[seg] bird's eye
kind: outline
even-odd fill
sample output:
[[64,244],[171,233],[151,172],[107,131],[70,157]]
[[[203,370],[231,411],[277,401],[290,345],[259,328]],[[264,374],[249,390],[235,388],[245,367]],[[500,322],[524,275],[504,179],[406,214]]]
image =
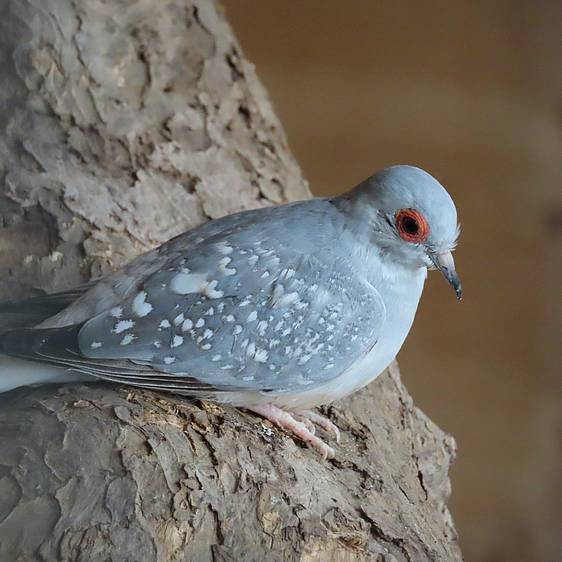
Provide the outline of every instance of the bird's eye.
[[398,233],[403,240],[414,243],[421,243],[425,241],[429,234],[429,227],[423,215],[414,209],[403,209],[397,212],[395,219],[396,226]]

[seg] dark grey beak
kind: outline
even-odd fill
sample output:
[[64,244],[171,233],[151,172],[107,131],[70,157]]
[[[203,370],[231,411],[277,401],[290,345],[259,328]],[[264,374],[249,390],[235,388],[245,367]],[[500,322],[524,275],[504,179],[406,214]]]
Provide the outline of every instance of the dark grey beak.
[[443,275],[455,292],[458,300],[462,300],[462,286],[459,278],[456,272],[453,257],[451,251],[446,251],[444,252],[428,252],[428,255],[435,266]]

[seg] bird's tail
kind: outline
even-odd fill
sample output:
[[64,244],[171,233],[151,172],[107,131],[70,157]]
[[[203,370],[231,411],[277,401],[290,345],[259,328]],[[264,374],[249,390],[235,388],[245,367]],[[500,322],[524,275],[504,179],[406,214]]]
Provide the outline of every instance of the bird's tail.
[[[10,330],[0,331],[0,392],[5,392],[21,386],[38,385],[52,383],[85,381],[93,379],[82,373],[68,370],[65,365],[50,359],[48,355],[51,345],[68,353],[72,354],[75,340],[74,336],[80,326],[73,326],[68,328],[50,329],[18,328]],[[48,344],[42,348],[41,344]]]
[[[88,376],[74,371],[70,372],[63,367],[49,364],[36,362],[38,358],[34,356],[30,343],[34,334],[32,330],[25,330],[25,328],[31,328],[52,317],[71,304],[95,283],[88,283],[71,290],[19,301],[8,301],[0,302],[0,394],[21,386],[37,385],[51,383],[91,380]],[[33,358],[35,361],[26,360],[25,357]]]
[[92,377],[73,371],[70,372],[63,368],[43,363],[39,363],[18,358],[0,355],[0,393],[6,392],[18,387],[56,383],[65,383],[83,381],[91,381]]

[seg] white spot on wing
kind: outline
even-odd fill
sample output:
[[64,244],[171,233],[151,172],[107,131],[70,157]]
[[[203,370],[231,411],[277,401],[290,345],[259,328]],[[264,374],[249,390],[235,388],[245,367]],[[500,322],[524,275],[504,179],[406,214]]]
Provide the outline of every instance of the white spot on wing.
[[103,344],[102,342],[94,341],[93,341],[90,346],[93,349],[100,348]]
[[265,363],[267,361],[268,357],[268,353],[266,350],[262,349],[258,349],[255,353],[254,358],[254,360],[261,363]]
[[300,300],[299,295],[297,292],[293,292],[283,295],[277,302],[277,306],[289,306],[299,301]]
[[110,315],[115,318],[119,318],[121,317],[123,313],[123,308],[120,306],[119,306],[112,308],[110,311]]
[[132,306],[133,311],[137,316],[142,317],[146,316],[152,311],[153,307],[150,303],[146,302],[147,293],[144,291],[140,291],[136,296],[133,301]]
[[135,323],[134,321],[130,320],[121,320],[117,322],[112,330],[115,333],[120,333],[129,329],[133,327]]
[[224,295],[224,292],[220,290],[216,290],[216,286],[218,285],[218,280],[213,280],[204,285],[201,292],[211,299],[220,298]]
[[164,363],[166,364],[170,364],[174,362],[175,362],[176,358],[173,356],[167,356],[165,357],[164,358]]
[[166,319],[165,319],[161,321],[159,325],[160,328],[167,328],[171,327],[171,326],[170,322]]
[[186,331],[190,330],[193,326],[193,322],[188,318],[189,319],[185,319],[183,323],[182,322],[181,330],[185,332]]
[[179,346],[183,344],[184,339],[182,336],[176,335],[175,335],[172,340],[170,347],[174,348]]
[[218,268],[219,272],[226,276],[230,276],[236,274],[236,269],[232,268],[228,268],[227,266],[232,260],[230,257],[226,256],[225,257],[221,259],[218,263]]
[[201,328],[200,327],[204,326],[205,322],[206,321],[202,318],[199,318],[195,324],[196,329],[197,328]]
[[206,282],[206,275],[198,273],[179,273],[174,277],[172,279],[170,285],[171,290],[178,294],[182,295],[199,292],[204,286]]
[[256,320],[257,318],[257,312],[255,311],[253,311],[248,315],[247,320],[248,322],[252,322]]
[[132,334],[125,334],[120,343],[121,346],[125,346],[130,344],[135,338],[136,337]]

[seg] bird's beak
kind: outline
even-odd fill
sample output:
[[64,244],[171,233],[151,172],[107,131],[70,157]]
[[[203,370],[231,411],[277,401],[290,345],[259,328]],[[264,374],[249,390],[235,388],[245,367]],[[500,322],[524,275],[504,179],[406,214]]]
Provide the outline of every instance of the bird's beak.
[[458,300],[462,300],[462,286],[459,278],[456,272],[453,257],[451,251],[437,252],[428,251],[428,255],[435,266],[444,276],[455,292]]

